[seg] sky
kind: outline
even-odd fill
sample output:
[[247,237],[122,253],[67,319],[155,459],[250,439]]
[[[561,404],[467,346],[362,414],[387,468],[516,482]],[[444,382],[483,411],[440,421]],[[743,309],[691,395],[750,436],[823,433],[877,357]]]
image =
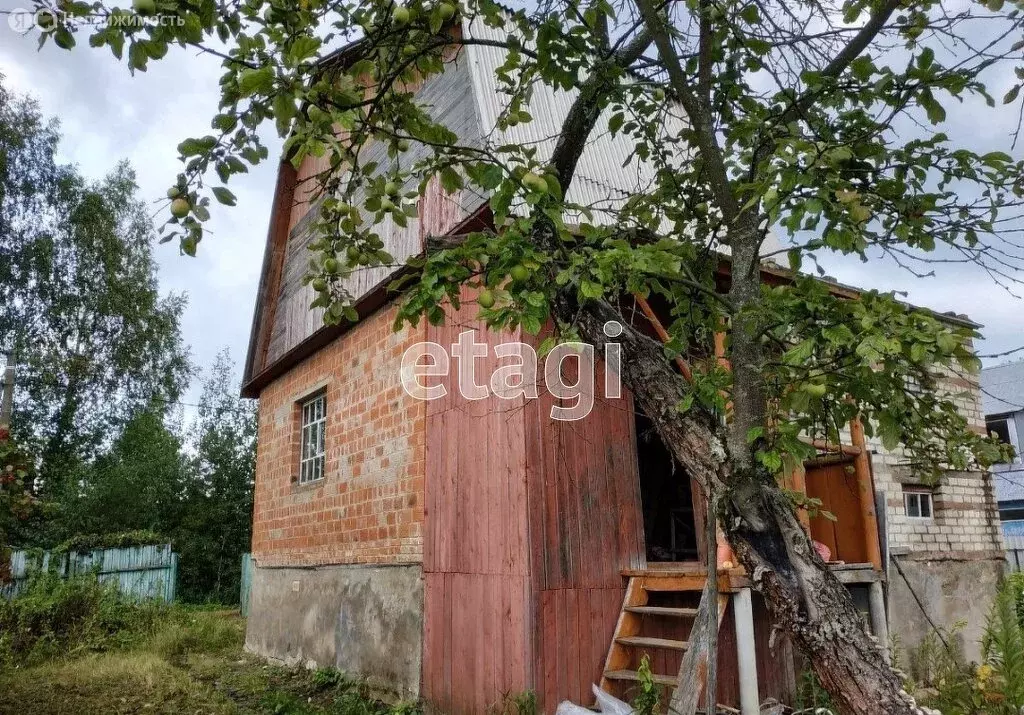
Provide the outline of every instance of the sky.
[[[152,202],[158,223],[165,220],[161,200],[179,170],[176,146],[184,138],[206,134],[217,107],[220,68],[218,59],[173,47],[166,57],[135,77],[105,49],[78,47],[69,53],[49,43],[39,52],[35,33],[20,37],[0,18],[0,70],[9,89],[36,97],[45,115],[59,118],[62,130],[61,159],[76,164],[87,177],[100,178],[123,158],[135,167],[143,199]],[[186,293],[189,299],[181,330],[199,368],[210,366],[216,353],[227,346],[239,371],[245,357],[281,142],[272,131],[265,135],[272,159],[231,180],[229,186],[239,199],[235,209],[215,205],[207,235],[195,259],[180,255],[175,244],[158,245],[154,249],[162,292]],[[979,353],[994,353],[1024,345],[1024,303],[993,282],[980,269],[962,266],[939,267],[934,278],[916,278],[894,265],[874,260],[865,264],[853,259],[825,261],[828,273],[844,283],[867,288],[906,291],[908,301],[936,310],[964,313],[983,325]],[[949,122],[942,128],[956,141],[980,150],[1010,150],[1009,133],[1017,120],[1017,107],[981,112],[975,103],[961,105],[947,104]],[[1010,74],[994,79],[991,94],[1000,98],[1012,82]],[[18,0],[0,0],[0,11],[18,8]],[[186,400],[198,396],[196,383]]]
[[[36,97],[45,116],[58,118],[63,136],[59,151],[61,161],[77,164],[86,177],[100,179],[121,159],[127,159],[136,170],[141,197],[152,205],[157,225],[167,219],[165,192],[180,171],[176,147],[185,138],[207,134],[218,103],[217,81],[222,73],[217,59],[173,46],[163,61],[150,63],[148,71],[131,76],[125,64],[117,62],[106,47],[99,51],[82,45],[69,52],[49,43],[37,52],[37,33],[21,36],[11,30],[5,17],[0,16],[0,71],[9,90]],[[181,328],[195,365],[201,370],[212,365],[216,353],[228,347],[239,375],[246,352],[281,142],[272,130],[265,136],[272,160],[251,168],[248,174],[232,177],[229,186],[239,199],[234,209],[214,204],[207,234],[195,259],[180,254],[176,242],[153,246],[161,293],[187,293],[188,301]],[[196,379],[185,401],[196,402],[201,387]],[[0,11],[18,7],[17,0],[0,0]]]

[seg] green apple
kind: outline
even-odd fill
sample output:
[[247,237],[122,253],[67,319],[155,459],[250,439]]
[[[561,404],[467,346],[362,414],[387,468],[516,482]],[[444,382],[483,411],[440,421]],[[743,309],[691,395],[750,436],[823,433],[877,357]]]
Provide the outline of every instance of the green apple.
[[804,383],[801,387],[802,390],[812,397],[821,398],[827,393],[827,385],[823,383]]
[[190,205],[187,199],[180,197],[175,199],[171,202],[170,209],[173,216],[180,219],[188,215],[190,209]]
[[493,292],[488,289],[484,289],[479,293],[477,300],[478,304],[483,308],[488,309],[493,307],[496,301]]
[[526,172],[522,178],[523,185],[529,190],[533,192],[547,192],[548,188],[546,181],[541,177],[535,173],[531,172]]

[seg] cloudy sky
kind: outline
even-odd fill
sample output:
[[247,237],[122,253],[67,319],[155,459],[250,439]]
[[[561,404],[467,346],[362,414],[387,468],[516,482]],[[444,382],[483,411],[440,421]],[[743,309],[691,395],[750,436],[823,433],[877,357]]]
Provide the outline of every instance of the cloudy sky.
[[[168,218],[158,204],[179,171],[176,146],[182,139],[209,133],[209,124],[218,104],[217,82],[221,73],[218,60],[173,47],[163,61],[152,63],[147,72],[131,77],[124,64],[118,63],[108,51],[79,47],[68,53],[49,43],[39,52],[36,33],[21,37],[9,29],[6,18],[0,18],[0,70],[9,89],[37,97],[44,114],[59,118],[63,137],[60,159],[77,164],[86,177],[100,178],[120,159],[128,159],[137,172],[142,198],[153,203],[158,223]],[[206,237],[196,258],[181,255],[174,243],[155,246],[162,292],[187,293],[189,301],[182,326],[185,340],[191,347],[194,362],[201,368],[211,365],[216,352],[227,346],[240,371],[246,350],[275,177],[276,160],[251,169],[249,174],[232,178],[230,186],[239,200],[235,208],[218,207],[213,213]],[[279,155],[279,144],[272,130],[267,137],[273,159]],[[0,11],[18,7],[16,0],[0,0]],[[191,397],[195,397],[199,386],[194,386]]]
[[[99,178],[120,159],[128,159],[136,169],[144,199],[159,201],[179,170],[175,147],[181,139],[207,133],[217,102],[218,60],[173,47],[166,58],[134,77],[104,49],[80,47],[69,53],[49,44],[37,52],[37,35],[20,36],[8,28],[5,20],[0,25],[0,69],[9,88],[36,96],[45,114],[60,118],[63,133],[62,158],[77,164],[85,175]],[[228,347],[239,366],[245,355],[275,176],[273,160],[230,181],[239,203],[234,210],[216,206],[207,237],[196,258],[181,257],[173,244],[155,247],[164,292],[186,292],[190,301],[182,327],[197,366],[208,366],[219,349]],[[984,325],[980,353],[998,352],[1024,344],[1024,305],[977,269],[954,265],[938,270],[936,278],[915,278],[894,265],[833,260],[827,264],[828,272],[843,282],[866,287],[906,291],[910,301],[938,310],[965,313]],[[993,112],[970,104],[948,107],[950,120],[944,131],[974,148],[1009,150],[1008,133],[1016,121],[1016,107]],[[999,98],[1011,84],[1010,75],[995,78],[991,93]],[[272,159],[280,153],[276,136],[268,135]],[[18,7],[17,0],[0,0],[0,11]]]

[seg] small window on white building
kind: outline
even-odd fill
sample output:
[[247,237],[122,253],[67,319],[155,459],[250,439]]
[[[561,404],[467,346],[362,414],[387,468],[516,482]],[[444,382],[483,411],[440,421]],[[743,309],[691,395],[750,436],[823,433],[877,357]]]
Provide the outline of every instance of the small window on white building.
[[312,482],[324,478],[326,419],[326,396],[322,394],[305,401],[301,405],[301,431],[300,436],[301,442],[299,480],[300,484]]
[[906,516],[913,519],[923,519],[930,520],[933,516],[933,499],[931,490],[924,488],[917,487],[913,488],[908,487],[904,489],[904,500]]
[[1015,429],[1015,425],[1011,417],[1007,416],[997,417],[986,417],[986,430],[989,435],[995,435],[1002,443],[1011,445],[1017,448],[1016,441],[1012,434]]

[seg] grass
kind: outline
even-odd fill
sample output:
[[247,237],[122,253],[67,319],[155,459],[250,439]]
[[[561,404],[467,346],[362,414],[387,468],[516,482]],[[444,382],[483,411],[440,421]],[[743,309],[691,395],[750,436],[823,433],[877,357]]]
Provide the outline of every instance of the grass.
[[[25,602],[0,614],[0,620],[7,616],[7,626],[22,624],[17,649],[8,644],[6,657],[0,660],[0,715],[194,715],[395,715],[419,712],[409,705],[390,706],[372,698],[363,686],[333,670],[312,671],[272,666],[243,652],[244,620],[235,612],[173,606],[154,609],[148,605],[101,601],[102,618],[92,616],[75,595],[76,614],[99,624],[86,627],[77,619],[69,619],[63,602],[37,592]],[[109,612],[112,607],[122,613],[114,619]],[[111,623],[118,623],[120,630],[111,630]]]

